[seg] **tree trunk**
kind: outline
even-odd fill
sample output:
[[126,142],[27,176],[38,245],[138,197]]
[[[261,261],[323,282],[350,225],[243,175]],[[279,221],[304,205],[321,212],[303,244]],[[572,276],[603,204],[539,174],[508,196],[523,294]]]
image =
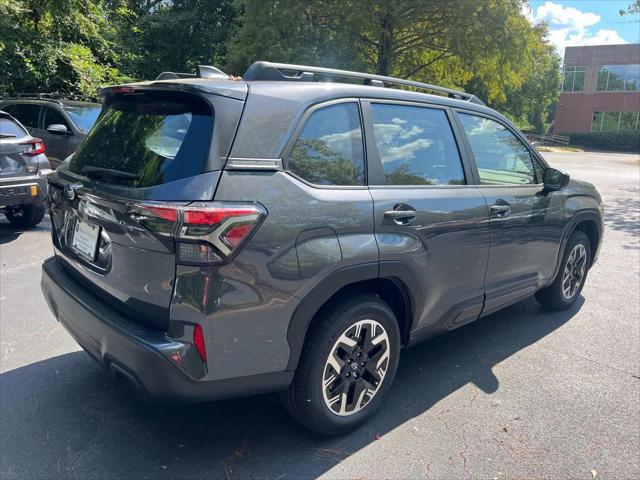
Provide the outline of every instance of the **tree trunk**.
[[378,44],[377,74],[387,76],[391,73],[392,58],[393,36],[394,21],[393,23],[392,13],[387,3],[385,6],[385,10],[380,20],[380,36]]

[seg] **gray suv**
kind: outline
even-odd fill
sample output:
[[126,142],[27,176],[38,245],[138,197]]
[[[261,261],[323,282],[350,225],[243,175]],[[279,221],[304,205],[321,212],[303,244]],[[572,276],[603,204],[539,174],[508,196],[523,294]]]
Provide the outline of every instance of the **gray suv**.
[[[507,119],[464,92],[392,78],[314,67],[256,62],[240,80],[227,79],[202,67],[197,75],[165,74],[158,80],[103,89],[103,114],[71,160],[48,178],[55,255],[43,264],[42,289],[52,311],[78,343],[116,376],[126,379],[144,397],[158,400],[201,401],[268,392],[282,392],[283,403],[296,419],[316,432],[329,435],[344,433],[363,423],[378,409],[396,374],[401,349],[476,320],[534,294],[543,305],[555,309],[568,308],[576,301],[599,251],[603,230],[601,198],[592,185],[573,180],[547,163]],[[409,86],[413,91],[384,87]]]
[[0,109],[10,113],[24,125],[33,136],[43,139],[47,147],[47,155],[51,164],[52,168],[57,168],[68,156],[72,154],[84,139],[96,120],[101,110],[101,105],[95,103],[65,99],[59,96],[50,94],[21,94],[17,97],[0,100]]

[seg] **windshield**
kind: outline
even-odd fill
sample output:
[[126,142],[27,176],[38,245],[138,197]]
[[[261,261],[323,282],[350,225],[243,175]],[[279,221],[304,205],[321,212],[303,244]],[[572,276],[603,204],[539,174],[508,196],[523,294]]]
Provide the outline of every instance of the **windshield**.
[[124,175],[105,177],[101,180],[133,187],[148,187],[169,182],[201,173],[208,155],[209,143],[213,128],[212,109],[202,100],[194,96],[161,93],[140,94],[119,96],[109,105],[78,149],[69,164],[69,168],[72,172],[84,175],[89,170],[84,167],[94,167],[133,174],[128,177]]
[[94,125],[101,111],[101,106],[88,106],[66,105],[64,109],[72,120],[78,127],[78,128],[84,132],[88,132]]

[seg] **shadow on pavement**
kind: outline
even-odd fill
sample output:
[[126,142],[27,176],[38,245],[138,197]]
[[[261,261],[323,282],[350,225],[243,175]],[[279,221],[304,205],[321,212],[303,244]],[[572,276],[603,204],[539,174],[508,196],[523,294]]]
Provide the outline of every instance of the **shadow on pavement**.
[[28,231],[37,230],[45,230],[50,229],[50,221],[47,214],[42,222],[34,227],[26,229],[13,226],[13,225],[4,219],[4,215],[0,214],[1,218],[0,221],[0,245],[6,244],[14,241],[22,234]]
[[616,230],[637,235],[640,231],[640,188],[627,188],[622,190],[632,193],[634,198],[629,197],[612,199],[605,202],[605,223],[607,227]]
[[470,382],[489,394],[501,388],[492,367],[559,328],[576,314],[583,302],[582,297],[572,309],[562,312],[547,312],[531,299],[441,337],[431,340],[403,353],[397,378],[383,408],[373,420],[355,433],[335,439],[320,438],[307,432],[292,420],[271,395],[206,404],[150,407],[135,399],[125,386],[112,382],[84,352],[70,353],[0,374],[0,478],[131,478],[135,477],[156,478],[306,478],[318,476],[375,440],[376,434],[383,435],[428,410],[439,401]]
[[19,229],[14,227],[8,223],[0,223],[0,245],[11,242],[18,238],[24,231],[23,229]]

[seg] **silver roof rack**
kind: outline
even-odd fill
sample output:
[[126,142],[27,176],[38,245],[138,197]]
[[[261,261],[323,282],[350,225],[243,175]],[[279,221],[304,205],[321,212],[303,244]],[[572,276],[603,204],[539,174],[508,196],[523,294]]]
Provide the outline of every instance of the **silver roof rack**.
[[52,101],[57,103],[61,103],[61,100],[75,100],[80,98],[72,94],[50,93],[30,93],[18,93],[15,98],[22,99],[32,99],[45,100]]
[[197,69],[195,74],[181,73],[167,71],[161,73],[157,76],[155,80],[163,80],[185,78],[216,78],[227,79],[228,75],[216,67],[203,65],[198,65]]
[[[483,105],[485,104],[474,95],[462,91],[415,81],[379,75],[321,67],[257,61],[250,66],[243,76],[243,80],[248,81],[262,80],[275,81],[287,81],[310,82],[314,80],[314,75],[319,74],[328,76],[361,79],[365,85],[383,87],[388,85],[405,86],[423,90],[431,93],[444,94],[449,97]],[[284,72],[291,72],[290,75]]]

